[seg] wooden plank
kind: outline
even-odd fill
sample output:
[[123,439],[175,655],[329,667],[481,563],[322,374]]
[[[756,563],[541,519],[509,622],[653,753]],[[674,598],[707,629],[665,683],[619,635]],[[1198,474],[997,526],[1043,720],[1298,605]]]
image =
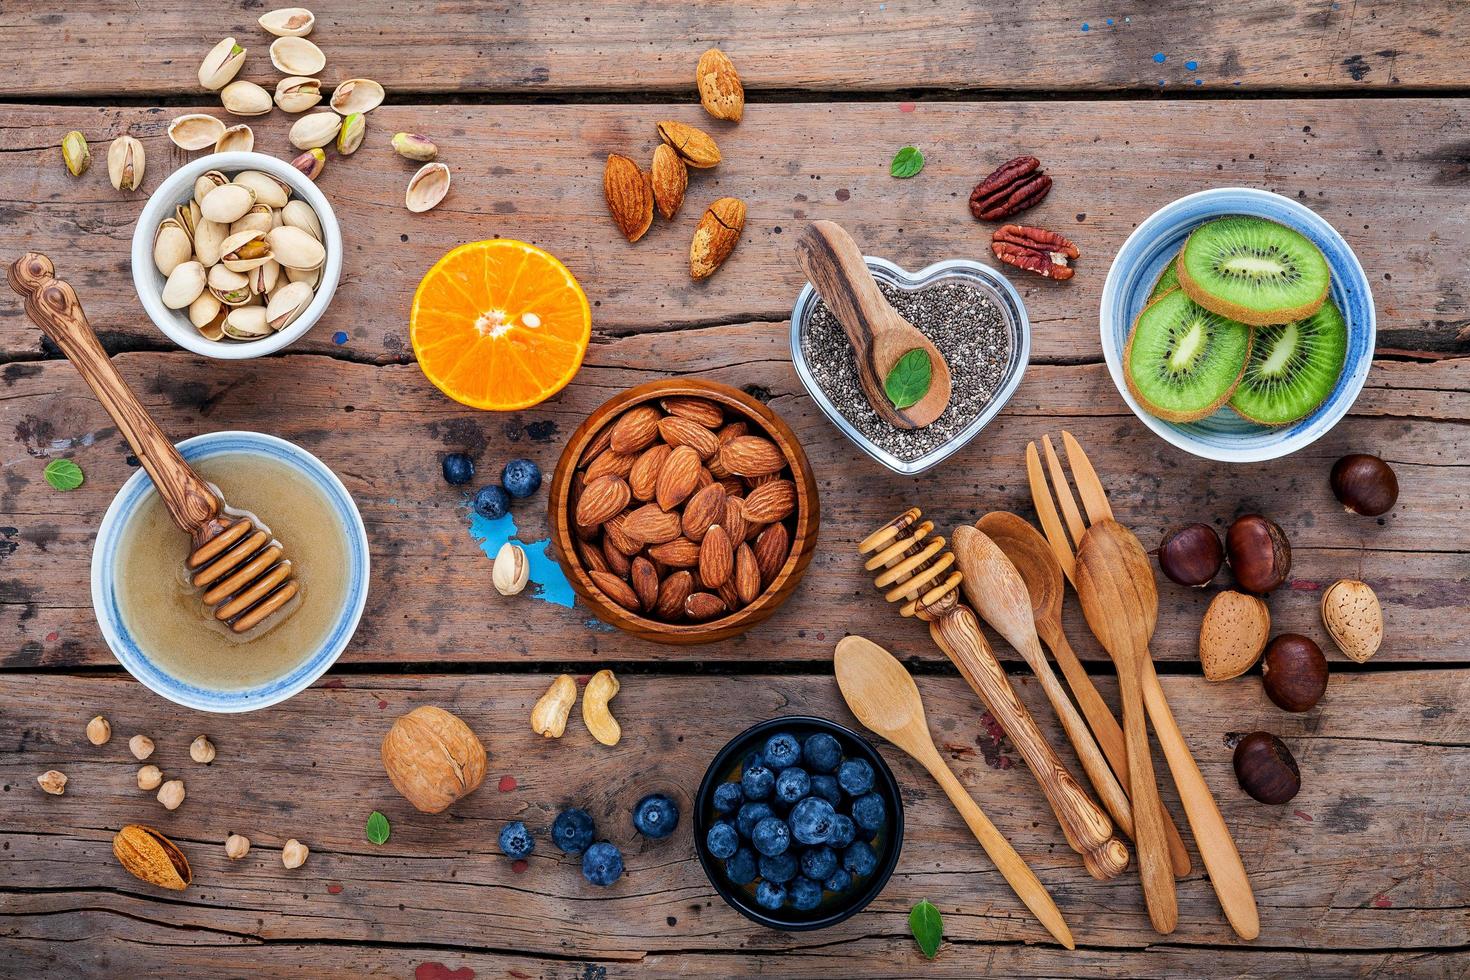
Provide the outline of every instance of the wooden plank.
[[[882,745],[904,789],[907,833],[896,874],[867,912],[819,934],[779,934],[752,925],[719,902],[693,858],[688,801],[717,746],[751,723],[783,713],[812,712],[853,725],[829,676],[686,677],[627,675],[615,705],[625,737],[614,750],[597,746],[575,718],[560,742],[533,735],[525,722],[546,675],[457,676],[358,675],[255,715],[204,717],[167,704],[123,677],[12,677],[0,731],[0,783],[10,803],[0,838],[8,863],[0,903],[6,946],[31,964],[83,934],[126,956],[141,942],[162,944],[154,955],[188,961],[181,944],[200,942],[243,958],[260,944],[349,944],[347,964],[429,950],[451,967],[480,952],[535,974],[571,970],[540,959],[648,965],[663,976],[680,956],[701,972],[728,976],[779,952],[781,975],[887,976],[921,968],[905,926],[909,905],[925,897],[942,909],[949,943],[939,962],[950,973],[1061,972],[1107,961],[1114,976],[1176,974],[1218,955],[1246,970],[1256,953],[1232,938],[1199,866],[1179,886],[1180,926],[1165,944],[1151,931],[1135,876],[1096,883],[1079,867],[1029,775],[1005,743],[988,739],[974,696],[957,677],[920,677],[931,724],[962,779],[1055,895],[1084,951],[1079,964],[1054,947],[1022,948],[1045,937],[1006,890],[948,802],[911,760]],[[1334,677],[1323,706],[1302,716],[1280,713],[1250,683],[1210,684],[1198,678],[1164,677],[1166,689],[1249,867],[1262,914],[1261,960],[1337,972],[1391,964],[1442,974],[1470,948],[1464,856],[1470,845],[1462,776],[1470,760],[1470,729],[1458,709],[1470,695],[1470,671],[1381,672]],[[423,702],[448,705],[486,738],[492,762],[486,785],[442,816],[416,814],[394,794],[379,768],[377,739],[397,714]],[[1236,788],[1223,735],[1256,727],[1276,731],[1292,745],[1303,771],[1303,791],[1285,807],[1256,805]],[[116,867],[108,843],[117,825],[146,820],[183,845],[195,870],[195,885],[180,895],[143,887]],[[592,889],[543,836],[555,812],[569,804],[585,805],[624,854],[629,872],[611,890]],[[124,743],[136,731],[156,739],[155,763],[189,787],[184,806],[170,814],[133,786],[135,765]],[[666,842],[639,841],[627,826],[628,807],[651,790],[669,792],[684,806],[680,827]],[[540,839],[524,875],[496,852],[495,833],[509,819],[524,819]],[[391,817],[394,833],[381,848],[363,841],[363,820],[375,808]],[[278,862],[280,843],[293,835],[313,848],[307,865],[289,873]],[[1053,744],[1066,748],[1035,683],[1021,689]],[[187,761],[187,743],[206,730],[220,753],[208,769]],[[107,713],[115,738],[100,750],[83,741],[87,717]],[[54,766],[70,775],[66,796],[45,797],[34,775]],[[220,844],[232,830],[253,838],[249,858],[230,864]],[[87,964],[90,954],[77,950],[57,962]]]
[[[1028,91],[1202,91],[1362,89],[1464,86],[1465,75],[1457,41],[1470,34],[1470,14],[1453,0],[1368,0],[1339,4],[1250,0],[1224,5],[1205,0],[1104,10],[1080,0],[1022,5],[991,5],[952,0],[895,0],[840,12],[818,0],[699,4],[668,0],[568,5],[548,0],[490,5],[472,2],[396,4],[377,13],[349,0],[318,0],[314,39],[329,54],[325,80],[374,74],[392,90],[463,95],[562,93],[610,89],[692,97],[694,64],[703,48],[717,43],[735,58],[749,93],[773,90],[868,91],[923,88]],[[254,23],[263,6],[208,11],[151,0],[121,9],[102,0],[81,0],[51,9],[13,5],[0,12],[0,74],[6,95],[195,94],[197,65],[215,39],[232,34],[251,51],[243,76],[264,83],[276,79],[265,53],[270,38]],[[98,51],[106,51],[110,71],[97,71]],[[55,52],[39,71],[37,51]]]
[[[708,126],[698,106],[387,106],[372,113],[366,146],[349,160],[332,157],[320,181],[343,223],[348,249],[345,279],[328,314],[295,349],[384,362],[410,358],[405,319],[416,282],[438,257],[460,241],[497,235],[531,240],[557,253],[581,280],[594,304],[594,326],[603,335],[787,318],[803,280],[792,255],[793,234],[809,219],[828,218],[842,222],[867,249],[914,269],[956,255],[989,261],[990,225],[974,222],[965,204],[972,186],[997,163],[1019,153],[1038,152],[1057,182],[1047,200],[1024,219],[1074,237],[1082,252],[1077,278],[1058,284],[1009,269],[1026,300],[1034,328],[1033,358],[1071,363],[1100,360],[1096,313],[1110,258],[1139,221],[1176,197],[1211,186],[1244,185],[1276,190],[1315,208],[1347,236],[1368,273],[1379,313],[1379,348],[1416,357],[1470,354],[1470,297],[1463,285],[1463,257],[1470,242],[1463,216],[1470,103],[1464,100],[1319,100],[1313,101],[1222,102],[921,104],[907,114],[894,104],[768,105],[753,107],[740,127],[713,127],[725,157],[719,169],[693,176],[684,212],[630,247],[607,216],[601,188],[602,163],[609,150],[648,160],[658,119],[673,117]],[[138,309],[127,253],[143,196],[118,194],[107,185],[101,159],[110,136],[130,129],[148,147],[147,191],[186,159],[162,134],[173,110],[11,106],[0,135],[1,256],[32,248],[51,252],[114,347],[168,346]],[[412,216],[402,209],[403,189],[413,166],[387,150],[387,136],[400,128],[430,133],[455,171],[452,195],[431,214]],[[706,283],[687,277],[688,242],[702,207],[725,193],[741,197],[751,207],[744,238],[729,262]],[[61,134],[74,127],[92,136],[97,164],[80,182],[66,175],[57,150]],[[40,351],[39,335],[11,303],[0,303],[0,350],[12,355]],[[905,142],[923,146],[929,161],[922,175],[902,182],[888,176],[888,157]],[[290,158],[284,113],[253,120],[260,150]]]
[[[1464,520],[1466,360],[1384,365],[1372,374],[1357,411],[1322,440],[1287,461],[1244,466],[1206,465],[1157,439],[1130,415],[1101,365],[1032,367],[1012,404],[985,433],[940,470],[944,495],[932,475],[915,483],[860,460],[805,394],[787,358],[782,324],[750,324],[628,337],[593,347],[589,362],[562,395],[530,411],[497,417],[459,407],[432,389],[414,364],[375,366],[307,355],[227,364],[183,354],[131,353],[115,360],[168,433],[178,437],[240,427],[281,435],[316,453],[346,481],[369,525],[374,580],[365,617],[347,661],[500,662],[689,659],[747,661],[750,656],[825,661],[844,632],[865,631],[910,655],[942,659],[920,627],[881,605],[857,558],[856,543],[898,511],[919,502],[944,529],[997,508],[1032,515],[1022,459],[1026,442],[1066,427],[1087,446],[1111,493],[1114,510],[1151,548],[1170,527],[1196,520],[1225,522],[1255,509],[1276,517],[1294,543],[1293,582],[1271,602],[1277,626],[1323,637],[1316,607],[1321,588],[1340,577],[1360,577],[1377,587],[1385,610],[1387,639],[1376,661],[1464,662],[1470,654],[1470,591],[1463,543],[1445,534]],[[742,639],[681,651],[639,641],[600,626],[588,613],[529,598],[503,599],[489,591],[489,560],[471,534],[465,494],[443,483],[437,462],[443,452],[465,450],[475,454],[488,480],[509,457],[530,456],[549,474],[565,441],[588,413],[618,390],[665,373],[695,373],[760,392],[794,428],[815,468],[824,511],[820,554],[786,609]],[[116,489],[130,473],[129,451],[69,363],[45,360],[0,368],[1,415],[8,434],[0,532],[0,628],[6,665],[59,667],[112,662],[93,621],[88,580],[94,530]],[[1326,473],[1338,455],[1361,448],[1382,452],[1399,471],[1403,498],[1382,523],[1345,514],[1327,491]],[[1164,583],[1155,654],[1160,660],[1194,664],[1197,626],[1209,595]],[[47,458],[72,456],[88,474],[85,486],[62,496],[40,478]],[[522,541],[545,539],[544,494],[515,510]],[[1070,633],[1085,657],[1101,657],[1072,601]]]

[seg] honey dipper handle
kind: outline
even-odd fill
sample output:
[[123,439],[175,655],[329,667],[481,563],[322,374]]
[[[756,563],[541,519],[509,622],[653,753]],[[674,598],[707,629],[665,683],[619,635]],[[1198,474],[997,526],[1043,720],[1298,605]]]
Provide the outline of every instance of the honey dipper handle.
[[68,283],[54,278],[54,267],[48,257],[38,253],[28,253],[11,265],[7,274],[12,289],[24,298],[27,314],[60,349],[74,365],[119,428],[158,489],[175,523],[191,535],[218,512],[219,504],[209,485],[194,473],[117,372],[89,324],[76,293]]
[[998,721],[1028,765],[1043,790],[1071,847],[1083,857],[1084,866],[1093,877],[1104,880],[1118,875],[1128,864],[1128,850],[1113,834],[1112,822],[1076,781],[1041,734],[1025,705],[1019,700],[981,632],[974,612],[961,602],[928,624],[934,641],[944,650]]

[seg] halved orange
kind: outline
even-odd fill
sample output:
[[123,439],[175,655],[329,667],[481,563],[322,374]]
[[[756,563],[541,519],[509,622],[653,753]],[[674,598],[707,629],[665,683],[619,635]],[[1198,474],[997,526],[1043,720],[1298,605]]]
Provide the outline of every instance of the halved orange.
[[448,252],[428,271],[417,288],[410,313],[411,342],[421,370],[436,387],[458,402],[481,409],[514,410],[533,406],[560,391],[579,370],[590,338],[591,316],[587,298],[572,273],[549,252],[515,239],[496,239],[467,243]]

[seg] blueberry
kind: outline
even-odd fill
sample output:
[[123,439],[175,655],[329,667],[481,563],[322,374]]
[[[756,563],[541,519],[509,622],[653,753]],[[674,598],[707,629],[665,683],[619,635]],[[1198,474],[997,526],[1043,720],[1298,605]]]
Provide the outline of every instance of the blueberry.
[[855,877],[861,877],[871,874],[877,867],[877,856],[870,844],[863,841],[856,841],[843,851],[842,861],[844,869]]
[[870,792],[856,798],[851,804],[851,816],[854,822],[858,827],[868,831],[877,831],[882,827],[886,819],[886,807],[883,800],[877,793]]
[[788,888],[789,896],[793,908],[802,911],[809,911],[815,909],[822,901],[822,887],[815,881],[808,877],[803,876],[795,879]]
[[442,460],[442,471],[445,481],[452,485],[462,485],[471,481],[475,474],[475,464],[469,456],[463,453],[451,453],[444,456]]
[[713,796],[713,806],[716,811],[723,814],[729,814],[735,812],[744,801],[744,794],[738,782],[728,782],[720,785],[715,789]]
[[724,821],[716,821],[708,830],[706,838],[706,847],[713,856],[720,859],[730,858],[736,851],[739,845],[739,837],[738,833],[733,825]]
[[742,838],[749,840],[753,834],[754,828],[760,821],[773,815],[773,811],[768,804],[761,802],[748,802],[741,806],[736,816],[736,826],[739,833]]
[[798,863],[797,858],[789,851],[783,854],[772,856],[761,856],[758,861],[758,866],[760,874],[763,879],[777,883],[785,883],[797,876]]
[[823,731],[809,737],[804,744],[802,755],[808,767],[817,772],[830,773],[837,769],[842,760],[842,750],[839,741],[833,736]]
[[564,853],[575,856],[583,854],[592,843],[595,833],[593,818],[584,810],[577,808],[570,808],[561,812],[555,819],[552,826],[553,841]]
[[776,779],[775,788],[775,795],[778,800],[787,804],[793,804],[809,794],[811,786],[811,781],[805,770],[793,766],[782,770]]
[[531,459],[520,458],[509,461],[503,469],[501,477],[502,486],[512,497],[523,498],[531,496],[538,490],[542,482],[542,475],[536,464]]
[[480,516],[490,520],[494,520],[504,516],[510,509],[510,499],[505,490],[498,486],[485,486],[478,491],[473,499],[472,505],[474,512]]
[[786,899],[786,890],[782,885],[763,880],[758,885],[755,896],[757,904],[771,911],[779,910],[784,904]]
[[796,737],[788,733],[779,733],[772,736],[766,741],[763,752],[766,763],[769,767],[779,770],[797,764],[801,758],[801,746]]
[[856,825],[848,815],[838,813],[833,816],[827,839],[827,843],[836,848],[844,848],[853,842],[856,836]]
[[742,776],[741,785],[744,794],[748,800],[764,800],[770,797],[774,786],[775,778],[774,772],[763,764],[750,767]]
[[756,856],[750,848],[740,847],[725,861],[725,869],[727,877],[734,883],[738,885],[744,885],[754,881],[758,873]]
[[758,751],[752,753],[743,761],[741,771],[742,775],[747,772],[752,768],[766,765],[763,755]]
[[822,775],[810,776],[810,794],[822,798],[835,805],[841,802],[841,792],[837,780],[833,775]]
[[853,882],[851,874],[843,868],[838,868],[824,882],[825,889],[836,893],[843,892],[850,888]]
[[838,867],[838,855],[831,847],[824,845],[809,848],[802,853],[800,859],[800,866],[802,874],[817,881],[826,880]]
[[873,788],[874,772],[870,764],[865,759],[848,759],[842,763],[838,770],[837,778],[842,789],[851,796],[856,797],[868,792]]
[[783,854],[789,847],[791,842],[791,831],[786,822],[779,817],[769,816],[759,821],[755,826],[751,836],[752,844],[759,853],[768,856]]
[[602,887],[610,886],[622,875],[624,868],[622,855],[616,846],[606,841],[600,841],[587,848],[583,856],[582,873],[589,883]]
[[632,812],[632,822],[635,830],[648,838],[659,839],[669,836],[678,825],[679,811],[675,802],[665,794],[648,794],[639,800]]
[[505,825],[499,833],[498,843],[501,850],[508,857],[514,860],[519,860],[527,857],[534,851],[534,839],[522,821],[515,821]]
[[796,804],[791,811],[790,822],[792,835],[802,844],[820,844],[827,843],[834,818],[836,814],[832,804],[821,798],[807,797]]

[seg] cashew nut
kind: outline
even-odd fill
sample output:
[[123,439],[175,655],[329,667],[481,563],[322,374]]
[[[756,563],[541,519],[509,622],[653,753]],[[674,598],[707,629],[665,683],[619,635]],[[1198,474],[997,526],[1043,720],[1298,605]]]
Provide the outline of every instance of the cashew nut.
[[620,726],[610,712],[608,704],[620,689],[620,684],[611,670],[604,669],[597,672],[589,681],[583,695],[583,719],[586,726],[595,739],[607,746],[616,745],[622,736]]
[[554,680],[544,695],[536,702],[531,714],[531,726],[533,731],[548,738],[558,738],[562,737],[569,714],[576,697],[576,683],[570,675],[562,674]]

